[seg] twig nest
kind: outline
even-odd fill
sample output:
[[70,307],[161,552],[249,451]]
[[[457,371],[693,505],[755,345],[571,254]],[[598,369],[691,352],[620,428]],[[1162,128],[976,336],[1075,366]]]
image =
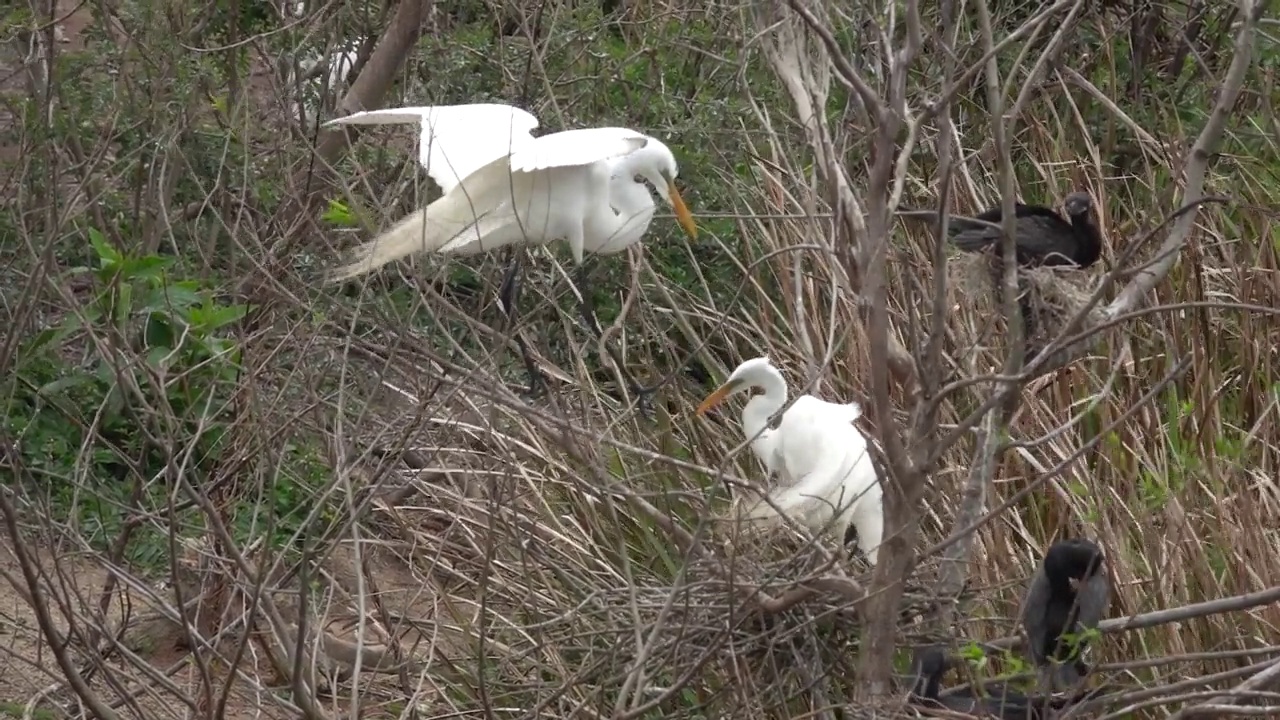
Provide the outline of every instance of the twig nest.
[[[1028,279],[1032,293],[1033,307],[1042,321],[1041,325],[1052,333],[1049,339],[1056,338],[1077,313],[1086,305],[1097,287],[1098,275],[1087,270],[1062,267],[1041,267],[1021,270],[1022,274]],[[1100,322],[1104,314],[1102,302],[1091,308],[1083,324],[1084,329]]]
[[[1090,271],[1067,267],[1019,268],[1019,290],[1031,312],[1033,330],[1028,338],[1032,346],[1041,347],[1058,338],[1077,312],[1087,304],[1097,285],[1098,275]],[[964,253],[951,260],[948,265],[949,304],[962,319],[962,343],[965,347],[977,344],[989,331],[988,323],[995,317],[1003,317],[1003,310],[997,299],[998,259],[986,253]],[[1101,321],[1105,310],[1100,302],[1091,309],[1082,326],[1073,335]]]
[[951,307],[959,306],[986,315],[996,308],[993,292],[993,259],[990,255],[981,253],[958,253],[948,260],[947,268],[949,293],[948,302]]

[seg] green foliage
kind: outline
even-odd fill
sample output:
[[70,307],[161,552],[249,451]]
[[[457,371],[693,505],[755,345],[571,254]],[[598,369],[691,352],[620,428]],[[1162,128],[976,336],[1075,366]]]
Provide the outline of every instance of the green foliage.
[[30,717],[36,720],[56,720],[64,716],[56,710],[40,707],[32,708],[29,715],[27,704],[22,702],[6,701],[0,701],[0,718],[11,718],[18,719]]
[[[129,255],[112,246],[98,230],[86,233],[97,260],[96,267],[74,267],[67,275],[91,279],[92,297],[83,307],[33,337],[20,352],[21,362],[7,386],[5,428],[17,441],[25,465],[56,507],[79,513],[72,521],[83,525],[91,539],[101,542],[120,529],[127,508],[139,502],[164,503],[166,489],[181,471],[193,484],[211,475],[223,453],[231,399],[241,370],[239,344],[230,333],[249,309],[247,305],[226,303],[198,281],[172,278],[173,258]],[[146,498],[131,498],[134,483],[147,483]],[[137,560],[159,560],[159,550],[153,545]],[[146,482],[161,477],[166,483]]]
[[322,221],[336,227],[357,227],[359,224],[355,215],[352,211],[349,206],[335,199],[329,199],[327,207],[321,217]]

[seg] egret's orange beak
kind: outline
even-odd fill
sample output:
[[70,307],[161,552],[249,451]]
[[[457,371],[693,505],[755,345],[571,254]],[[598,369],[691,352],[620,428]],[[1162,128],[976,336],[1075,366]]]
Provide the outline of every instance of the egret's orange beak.
[[668,197],[678,221],[689,237],[696,240],[697,236],[697,229],[692,215],[675,185],[673,181],[669,181],[667,187]]
[[707,396],[697,408],[695,412],[695,416],[701,416],[721,402],[739,386],[739,381],[734,380],[726,383]]

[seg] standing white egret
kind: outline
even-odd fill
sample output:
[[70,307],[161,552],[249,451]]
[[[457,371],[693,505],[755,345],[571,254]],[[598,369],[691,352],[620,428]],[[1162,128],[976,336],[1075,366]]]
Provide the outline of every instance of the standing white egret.
[[[614,254],[641,240],[656,209],[649,190],[637,177],[654,185],[671,205],[681,226],[691,238],[697,238],[696,226],[674,183],[679,171],[673,153],[659,140],[627,128],[594,128],[563,131],[535,138],[531,134],[539,120],[524,110],[499,103],[369,110],[331,121],[325,126],[417,122],[421,124],[420,162],[445,193],[442,197],[403,219],[380,236],[352,250],[350,262],[329,274],[330,282],[351,278],[418,251],[470,255],[514,244],[540,244],[566,239],[579,270],[576,284],[580,285],[584,253]],[[514,316],[518,259],[507,271],[500,296],[509,316]],[[599,335],[587,291],[580,287],[584,320]],[[517,335],[535,387],[538,377],[530,356]],[[642,395],[655,389],[642,389],[631,381],[633,392]],[[616,355],[613,361],[627,373]]]
[[843,535],[851,525],[856,530],[858,544],[872,565],[876,564],[878,549],[883,540],[883,492],[864,437],[852,423],[862,414],[858,403],[833,403],[802,394],[783,415],[776,429],[769,429],[770,419],[787,403],[788,393],[784,378],[765,356],[741,363],[722,386],[705,398],[695,411],[699,417],[731,395],[757,388],[764,392],[749,399],[742,412],[743,431],[753,450],[765,466],[768,475],[778,474],[780,480],[767,496],[745,512],[746,519],[777,520],[780,512],[816,532],[833,531]]

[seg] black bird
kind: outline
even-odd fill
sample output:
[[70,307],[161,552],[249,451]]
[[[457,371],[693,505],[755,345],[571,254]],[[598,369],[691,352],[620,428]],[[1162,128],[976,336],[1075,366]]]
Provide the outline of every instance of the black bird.
[[915,678],[915,684],[911,692],[911,701],[926,707],[936,707],[980,717],[992,717],[1007,720],[1038,720],[1047,716],[1042,702],[1002,686],[1003,693],[987,697],[977,696],[972,688],[961,690],[939,697],[941,680],[945,672],[955,662],[939,646],[933,645],[915,649],[912,662],[912,673]]
[[1031,656],[1040,673],[1041,690],[1052,693],[1062,688],[1074,688],[1088,672],[1089,668],[1079,657],[1088,642],[1082,638],[1076,643],[1067,642],[1063,635],[1080,635],[1097,627],[1109,605],[1111,587],[1104,568],[1105,559],[1101,549],[1088,539],[1064,539],[1052,544],[1030,582],[1025,601],[1022,622],[1029,638]]
[[[1095,263],[1101,255],[1102,239],[1100,231],[1092,219],[1092,199],[1087,192],[1073,192],[1064,199],[1064,207],[1070,220],[1066,220],[1053,210],[1043,206],[1015,203],[1015,238],[1017,263],[1023,267],[1051,266],[1085,268]],[[992,248],[996,258],[1002,258],[1001,232],[997,228],[981,225],[965,218],[957,218],[951,226],[953,243],[962,251],[977,252]],[[1036,328],[1036,317],[1025,295],[1027,289],[1019,277],[1019,308],[1023,323],[1026,355],[1028,359],[1039,353],[1040,344],[1033,341]],[[999,224],[1003,216],[999,206],[977,214],[976,219]],[[1003,272],[1003,265],[995,264],[992,268],[993,285],[997,302],[1001,302],[1000,282]]]
[[[1100,231],[1092,219],[1092,199],[1087,192],[1073,192],[1064,199],[1064,208],[1069,219],[1065,219],[1052,209],[1043,206],[1015,203],[1015,236],[1017,263],[1023,267],[1046,266],[1067,266],[1088,267],[1096,262],[1101,255],[1102,239]],[[956,218],[951,226],[953,232],[952,241],[960,250],[977,252],[993,247],[997,257],[1001,256],[1000,229],[979,224],[965,218]],[[978,214],[975,219],[997,224],[1002,220],[1002,209],[997,206]]]

